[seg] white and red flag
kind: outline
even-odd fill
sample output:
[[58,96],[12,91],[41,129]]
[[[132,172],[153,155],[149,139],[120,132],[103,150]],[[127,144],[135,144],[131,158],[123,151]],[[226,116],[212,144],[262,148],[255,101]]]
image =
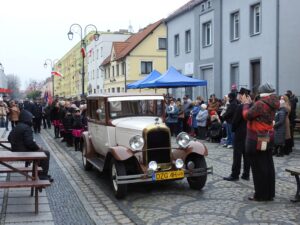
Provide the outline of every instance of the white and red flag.
[[53,71],[52,70],[51,75],[62,77],[63,77],[63,75],[57,71]]
[[82,57],[85,58],[86,56],[86,52],[84,47],[82,47],[81,50]]

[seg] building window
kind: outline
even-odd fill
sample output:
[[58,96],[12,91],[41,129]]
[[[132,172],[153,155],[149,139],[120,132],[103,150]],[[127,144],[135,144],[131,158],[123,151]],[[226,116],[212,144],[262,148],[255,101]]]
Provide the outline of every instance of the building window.
[[206,47],[211,45],[212,43],[212,22],[210,21],[203,24],[203,46]]
[[205,10],[205,4],[203,2],[201,5],[201,12],[204,12]]
[[240,27],[239,29],[240,23],[240,16],[239,12],[236,12],[231,14],[231,40],[235,40],[239,39],[240,35]]
[[97,49],[96,53],[97,51],[97,53],[96,57],[98,61],[99,57],[99,49]]
[[192,52],[191,51],[191,30],[187,30],[185,33],[185,49],[186,53]]
[[122,75],[126,75],[126,63],[124,62],[122,62]]
[[116,75],[119,76],[119,64],[117,64],[116,67]]
[[174,41],[174,46],[175,44],[174,48],[174,52],[175,56],[178,56],[179,54],[179,46],[180,48],[179,41],[179,34],[177,34],[176,36],[175,34]]
[[108,67],[108,77],[106,78],[110,78],[110,67]]
[[166,50],[167,48],[167,39],[165,38],[158,38],[159,50]]
[[115,93],[115,88],[112,88],[111,91],[113,93]]
[[142,61],[141,64],[141,74],[148,74],[152,72],[152,62],[146,61]]
[[120,93],[120,87],[117,87],[117,93]]
[[103,57],[103,47],[101,47],[100,50],[100,56]]
[[97,78],[99,78],[99,69],[97,67]]
[[210,9],[212,5],[211,2],[211,0],[208,0],[207,3],[207,8]]
[[113,65],[112,68],[112,77],[115,77],[115,69]]
[[234,84],[238,87],[239,87],[239,65],[238,63],[234,63],[230,65],[230,87],[231,89],[231,85]]
[[261,31],[261,5],[259,2],[258,4],[251,6],[250,21],[250,34],[252,35],[256,35],[260,33]]

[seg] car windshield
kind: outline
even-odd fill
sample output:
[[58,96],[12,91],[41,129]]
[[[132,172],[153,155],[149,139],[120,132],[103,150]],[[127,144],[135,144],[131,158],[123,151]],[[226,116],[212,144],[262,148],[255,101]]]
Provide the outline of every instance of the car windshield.
[[156,116],[161,117],[162,115],[162,100],[130,100],[128,101],[115,101],[109,102],[110,117],[113,118],[121,117],[138,116]]

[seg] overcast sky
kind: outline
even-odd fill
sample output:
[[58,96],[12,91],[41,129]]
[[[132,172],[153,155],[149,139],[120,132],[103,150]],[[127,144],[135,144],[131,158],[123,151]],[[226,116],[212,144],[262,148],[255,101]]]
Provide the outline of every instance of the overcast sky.
[[116,31],[120,29],[128,29],[129,24],[131,24],[135,32],[153,22],[166,17],[175,10],[190,0],[88,0],[90,1],[78,0],[2,0],[0,8],[0,62],[3,65],[5,74],[14,74],[20,76],[23,90],[28,84],[30,79],[43,80],[50,75],[50,66],[46,70],[43,65],[46,58],[55,59],[59,59],[73,47],[80,39],[79,35],[74,35],[73,41],[68,41],[67,34],[72,23],[79,23],[83,28],[88,24],[92,23],[101,31]]

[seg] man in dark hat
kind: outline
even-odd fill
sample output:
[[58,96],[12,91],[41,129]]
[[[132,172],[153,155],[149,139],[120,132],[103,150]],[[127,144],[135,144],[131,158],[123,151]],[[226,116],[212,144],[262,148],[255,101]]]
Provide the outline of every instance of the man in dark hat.
[[[245,180],[249,180],[250,168],[249,158],[248,157],[245,153],[245,143],[247,131],[247,121],[244,119],[242,114],[243,110],[243,104],[239,104],[236,109],[232,120],[232,132],[236,133],[235,134],[235,137],[233,141],[233,158],[232,171],[230,175],[230,176],[222,178],[225,180],[230,181],[234,181],[239,180],[239,177],[241,169],[241,165],[242,157],[244,162],[243,173],[241,177],[241,178]],[[239,102],[241,101],[241,97],[244,95],[250,96],[250,90],[243,88],[242,87],[238,93],[238,97],[237,98]]]
[[289,116],[290,123],[291,141],[292,142],[291,144],[292,146],[290,147],[294,147],[294,129],[296,125],[296,117],[297,119],[296,111],[298,100],[298,98],[293,94],[291,90],[287,90],[285,95],[289,98],[290,103],[291,107],[291,110]]

